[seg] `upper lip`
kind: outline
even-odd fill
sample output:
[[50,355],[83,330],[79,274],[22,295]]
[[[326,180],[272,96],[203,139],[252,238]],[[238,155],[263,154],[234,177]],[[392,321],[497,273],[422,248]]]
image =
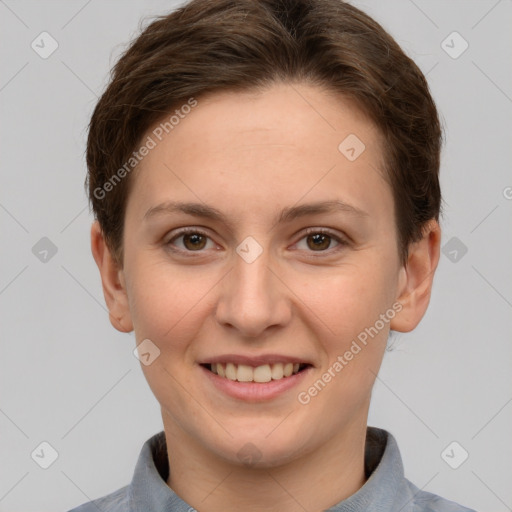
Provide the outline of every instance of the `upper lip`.
[[246,365],[256,367],[267,364],[284,363],[295,363],[312,365],[312,363],[305,358],[276,354],[264,354],[256,356],[247,356],[239,354],[223,354],[225,355],[213,356],[205,359],[199,362],[199,364],[231,363],[238,365]]

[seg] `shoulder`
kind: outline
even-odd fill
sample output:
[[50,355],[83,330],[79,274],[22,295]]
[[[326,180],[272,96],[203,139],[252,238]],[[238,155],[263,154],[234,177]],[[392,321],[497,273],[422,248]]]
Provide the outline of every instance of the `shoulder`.
[[129,486],[125,486],[112,493],[107,495],[83,504],[67,512],[97,512],[100,510],[103,512],[127,512],[129,503],[129,494],[128,492]]
[[384,493],[389,504],[385,510],[399,510],[403,512],[475,512],[475,511],[449,500],[429,492],[421,490],[413,483],[405,477],[402,460],[396,439],[389,431],[372,427],[368,427],[365,451],[365,459],[367,474],[372,474],[362,489],[366,488],[366,498],[361,500],[362,505],[366,499],[372,500],[371,504],[380,502]]
[[447,499],[441,497],[432,493],[420,490],[418,487],[408,480],[404,478],[404,484],[408,487],[408,491],[412,496],[410,512],[477,512],[474,510],[463,506]]

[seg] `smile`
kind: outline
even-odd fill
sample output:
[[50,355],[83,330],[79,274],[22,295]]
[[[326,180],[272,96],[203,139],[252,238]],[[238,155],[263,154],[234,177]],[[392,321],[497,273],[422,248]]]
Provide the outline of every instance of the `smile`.
[[245,382],[265,383],[276,380],[282,380],[298,373],[311,365],[304,363],[283,363],[265,364],[255,367],[243,364],[236,364],[229,362],[227,363],[221,363],[203,364],[203,366],[218,376],[232,381]]

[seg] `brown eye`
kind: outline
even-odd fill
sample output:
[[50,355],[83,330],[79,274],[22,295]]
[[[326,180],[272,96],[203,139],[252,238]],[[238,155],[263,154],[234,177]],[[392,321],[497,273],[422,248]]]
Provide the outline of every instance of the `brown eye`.
[[323,250],[328,249],[331,243],[331,237],[323,233],[319,233],[307,236],[307,244],[310,249],[315,250]]
[[187,234],[183,235],[183,243],[186,248],[193,251],[196,250],[200,250],[204,248],[206,244],[206,237],[197,233],[192,234]]
[[[309,228],[301,239],[297,242],[296,247],[312,256],[319,257],[332,255],[348,246],[349,242],[342,236],[328,231],[324,228]],[[317,255],[313,255],[312,253],[317,253]]]
[[184,253],[199,252],[205,252],[204,249],[210,249],[215,245],[208,235],[196,229],[192,229],[188,228],[180,231],[174,236],[166,242],[166,246],[173,251]]

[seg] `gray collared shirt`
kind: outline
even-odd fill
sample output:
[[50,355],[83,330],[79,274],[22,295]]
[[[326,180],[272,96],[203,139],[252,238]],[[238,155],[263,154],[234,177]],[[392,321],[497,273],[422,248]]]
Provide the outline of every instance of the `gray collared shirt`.
[[[365,470],[367,479],[364,485],[353,495],[330,508],[325,512],[476,512],[428,492],[421,490],[405,478],[401,456],[395,439],[388,431],[368,426],[365,450]],[[69,512],[195,512],[196,510],[185,502],[166,484],[169,470],[165,437],[163,430],[146,441],[142,448],[131,483],[113,493],[77,507]]]

